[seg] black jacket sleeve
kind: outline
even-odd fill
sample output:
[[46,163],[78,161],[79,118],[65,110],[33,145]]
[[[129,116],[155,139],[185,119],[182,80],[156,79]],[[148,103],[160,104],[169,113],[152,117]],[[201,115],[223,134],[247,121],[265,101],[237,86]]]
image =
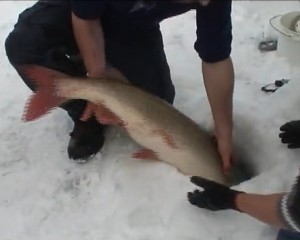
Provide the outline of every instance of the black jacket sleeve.
[[86,19],[90,20],[94,19],[98,19],[101,17],[105,10],[107,4],[107,0],[106,1],[96,0],[71,0],[71,7],[74,14],[78,17],[82,19]]
[[225,59],[229,57],[231,53],[232,33],[231,8],[232,4],[231,0],[226,0],[222,1],[216,0],[212,0],[207,6],[201,6],[197,7],[196,12],[197,29],[196,33],[197,35],[197,39],[194,45],[195,50],[197,51],[200,58],[205,62],[211,63],[220,61]]

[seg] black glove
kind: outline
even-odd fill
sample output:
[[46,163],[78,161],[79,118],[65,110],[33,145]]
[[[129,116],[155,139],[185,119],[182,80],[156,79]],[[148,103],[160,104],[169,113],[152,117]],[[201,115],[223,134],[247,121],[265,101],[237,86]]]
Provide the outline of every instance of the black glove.
[[221,184],[196,176],[191,177],[191,182],[205,189],[201,193],[198,189],[193,192],[188,192],[188,200],[192,205],[196,205],[200,208],[203,208],[214,211],[231,209],[239,211],[236,206],[235,201],[237,194],[241,192],[235,190],[231,190],[231,189]]
[[286,146],[290,149],[300,148],[300,120],[295,120],[297,121],[291,121],[286,123],[280,127],[280,131],[282,131],[283,132],[279,134],[280,139],[281,137],[281,142],[285,144],[289,144]]

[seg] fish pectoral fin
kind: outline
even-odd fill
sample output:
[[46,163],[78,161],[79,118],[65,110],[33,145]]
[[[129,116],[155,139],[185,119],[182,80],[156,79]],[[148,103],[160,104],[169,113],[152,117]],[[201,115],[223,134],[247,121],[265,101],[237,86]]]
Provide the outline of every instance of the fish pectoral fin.
[[160,135],[158,136],[162,137],[164,143],[165,143],[172,148],[177,149],[178,147],[175,142],[174,138],[168,133],[164,130],[155,130],[152,132],[156,135]]
[[82,121],[86,121],[90,119],[94,114],[95,110],[94,106],[96,105],[92,104],[94,103],[88,102],[80,119]]
[[132,153],[132,157],[138,159],[151,160],[155,160],[159,161],[159,159],[156,153],[153,151],[149,149],[142,149],[138,151],[133,154]]
[[107,125],[117,125],[122,126],[124,125],[122,120],[117,116],[109,109],[103,104],[95,104],[91,102],[88,102],[83,114],[79,120],[86,121],[92,117],[94,115],[99,123]]

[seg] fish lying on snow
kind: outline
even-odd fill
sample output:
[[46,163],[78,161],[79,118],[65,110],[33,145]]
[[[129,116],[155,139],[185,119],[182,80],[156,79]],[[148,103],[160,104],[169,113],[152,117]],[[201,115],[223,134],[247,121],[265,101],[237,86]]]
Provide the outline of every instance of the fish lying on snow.
[[[216,147],[208,133],[202,129],[191,119],[163,100],[131,84],[127,81],[116,79],[97,79],[74,77],[68,76],[60,72],[44,67],[33,65],[22,66],[22,71],[31,79],[36,83],[37,91],[31,96],[27,102],[24,113],[24,121],[32,121],[43,116],[52,109],[59,106],[67,101],[74,99],[83,99],[98,105],[99,109],[95,114],[98,121],[103,124],[119,126],[123,127],[134,141],[144,148],[133,154],[133,158],[150,159],[156,159],[167,163],[175,167],[184,174],[189,176],[196,175],[228,185],[241,182],[237,179],[231,179],[225,176],[222,171],[222,163]],[[236,166],[234,166],[232,171],[238,172]]]

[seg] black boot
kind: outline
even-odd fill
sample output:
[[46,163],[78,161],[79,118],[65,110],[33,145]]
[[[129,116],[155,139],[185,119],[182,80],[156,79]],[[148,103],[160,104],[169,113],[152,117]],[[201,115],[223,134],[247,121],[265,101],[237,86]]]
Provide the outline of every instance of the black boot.
[[79,120],[86,106],[86,101],[82,100],[73,100],[66,103],[61,107],[67,111],[74,123],[74,127],[70,135],[70,139],[68,147],[68,152],[69,158],[74,160],[77,162],[86,162],[98,152],[102,147],[104,143],[105,138],[104,134],[105,134],[106,125],[103,125],[96,121],[97,120],[93,117],[87,121],[81,121]]
[[98,152],[102,148],[105,139],[104,135],[106,126],[100,124],[93,118],[87,121],[79,121],[81,120],[74,121],[74,126],[73,130],[70,134],[70,139],[68,147],[68,152],[69,158],[74,160],[77,162],[86,162]]

